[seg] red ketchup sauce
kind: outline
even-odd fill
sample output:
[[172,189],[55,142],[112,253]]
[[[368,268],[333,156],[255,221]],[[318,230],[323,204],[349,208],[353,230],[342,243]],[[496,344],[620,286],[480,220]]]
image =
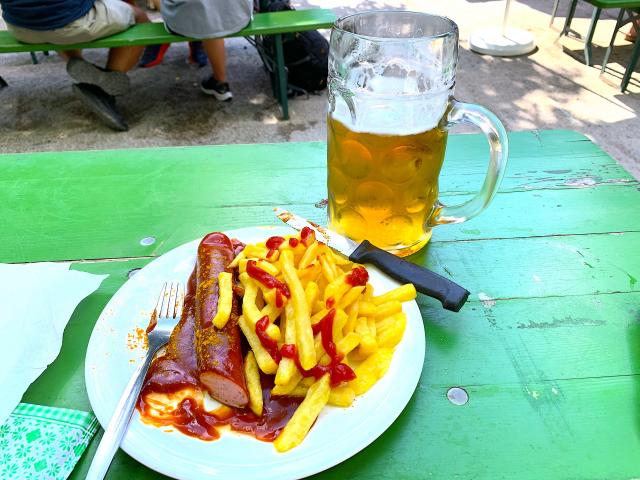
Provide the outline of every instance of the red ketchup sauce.
[[300,239],[303,244],[303,245],[308,246],[314,242],[315,240],[315,233],[311,228],[307,227],[303,227],[303,228],[300,232]]
[[268,250],[267,258],[271,258],[278,249],[285,241],[284,237],[276,236],[272,236],[264,243]]
[[139,398],[137,407],[146,422],[158,426],[172,426],[183,434],[206,441],[212,441],[221,437],[218,428],[227,425],[233,430],[253,436],[258,440],[272,442],[276,438],[292,416],[302,401],[302,397],[280,396],[271,396],[273,381],[272,377],[261,374],[261,384],[263,392],[263,413],[260,418],[248,408],[235,408],[224,406],[213,412],[207,412],[194,398],[185,398],[174,411],[160,419],[151,416],[150,408],[145,401],[145,391]]
[[278,348],[277,341],[271,338],[266,332],[270,322],[269,316],[265,315],[257,322],[255,330],[260,342],[265,349],[270,355],[276,363],[280,363],[281,356],[280,352]]
[[343,382],[352,380],[356,378],[355,372],[347,365],[341,362],[343,358],[337,351],[332,335],[333,323],[336,313],[336,309],[331,309],[323,319],[311,327],[316,335],[320,331],[323,347],[330,358],[330,363],[327,365],[317,365],[307,371],[301,366],[296,346],[292,344],[285,344],[281,346],[280,353],[282,357],[292,359],[301,373],[303,377],[313,377],[318,379],[327,373],[330,373],[330,383],[333,388]]
[[353,268],[350,273],[345,276],[345,282],[352,286],[366,286],[369,279],[368,271],[362,266],[358,266]]
[[252,260],[248,260],[246,267],[246,271],[248,275],[269,288],[276,288],[276,307],[282,307],[284,302],[283,303],[282,296],[290,299],[291,295],[288,286],[284,283],[278,280],[272,275],[258,267],[256,261]]

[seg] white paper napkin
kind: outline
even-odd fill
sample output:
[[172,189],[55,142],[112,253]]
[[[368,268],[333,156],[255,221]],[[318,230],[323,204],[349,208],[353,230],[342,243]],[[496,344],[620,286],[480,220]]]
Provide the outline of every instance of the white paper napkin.
[[0,425],[3,424],[20,401],[24,393],[29,386],[59,354],[61,348],[64,330],[73,312],[81,300],[96,290],[107,275],[96,275],[77,271],[69,270],[69,263],[36,263],[22,265],[0,264],[0,328],[2,343],[0,347],[0,384],[2,392],[0,396]]

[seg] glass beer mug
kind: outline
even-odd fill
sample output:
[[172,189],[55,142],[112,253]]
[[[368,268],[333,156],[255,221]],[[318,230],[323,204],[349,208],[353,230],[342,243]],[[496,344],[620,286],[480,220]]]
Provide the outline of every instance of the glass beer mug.
[[[458,54],[458,28],[449,18],[404,11],[375,11],[351,15],[337,20],[331,35],[329,69],[328,154],[328,216],[330,228],[357,241],[366,239],[377,246],[401,256],[416,252],[430,240],[432,227],[440,224],[464,222],[484,210],[495,194],[506,167],[508,144],[503,124],[490,112],[481,106],[459,102],[453,98]],[[438,179],[445,154],[448,127],[461,121],[477,125],[488,137],[491,155],[488,172],[481,190],[474,198],[458,206],[446,206],[438,201]]]

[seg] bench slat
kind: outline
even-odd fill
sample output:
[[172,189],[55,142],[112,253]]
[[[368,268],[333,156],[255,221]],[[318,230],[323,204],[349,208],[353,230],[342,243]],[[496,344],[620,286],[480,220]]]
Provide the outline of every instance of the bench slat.
[[[50,51],[89,48],[102,48],[182,42],[194,39],[172,34],[166,31],[163,23],[147,23],[135,25],[124,32],[90,42],[71,45],[36,44],[26,44],[19,42],[7,31],[0,31],[0,53],[10,53],[40,51]],[[242,30],[231,35],[229,37],[278,34],[328,28],[332,26],[336,19],[336,15],[329,9],[305,9],[301,10],[255,14],[250,24]]]

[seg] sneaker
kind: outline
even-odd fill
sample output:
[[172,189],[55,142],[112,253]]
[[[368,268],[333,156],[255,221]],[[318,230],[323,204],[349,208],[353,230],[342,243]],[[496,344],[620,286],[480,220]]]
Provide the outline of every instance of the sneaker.
[[143,68],[149,68],[154,67],[158,65],[162,62],[164,56],[170,45],[171,44],[163,44],[159,45],[149,45],[145,47],[143,54],[139,63],[139,66]]
[[121,115],[115,107],[115,98],[107,93],[99,87],[92,84],[81,83],[77,84],[73,84],[72,87],[74,94],[110,128],[117,131],[128,131],[128,126]]
[[208,95],[212,95],[219,101],[228,102],[232,100],[233,96],[230,90],[228,83],[224,83],[218,82],[212,75],[209,78],[201,82],[201,88],[202,92]]
[[208,65],[208,58],[202,46],[202,42],[199,41],[195,42],[189,42],[189,50],[188,63],[195,65],[201,68]]
[[77,82],[81,84],[89,84],[97,86],[109,95],[123,95],[130,89],[130,82],[128,76],[122,72],[113,71],[99,67],[80,58],[71,58],[67,63],[66,69],[69,75]]

